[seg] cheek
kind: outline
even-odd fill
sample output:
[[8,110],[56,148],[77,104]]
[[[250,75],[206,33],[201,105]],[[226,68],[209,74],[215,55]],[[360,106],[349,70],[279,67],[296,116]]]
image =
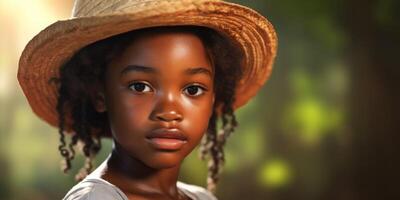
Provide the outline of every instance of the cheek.
[[187,131],[188,129],[193,143],[193,145],[197,145],[200,141],[201,137],[204,135],[207,130],[210,117],[212,113],[213,107],[213,105],[212,98],[210,98],[206,101],[193,101],[189,104],[185,104],[188,108],[184,109],[188,112],[185,113],[186,119],[183,124],[183,125]]
[[133,133],[141,133],[140,128],[148,121],[148,117],[151,111],[151,100],[147,100],[146,98],[134,98],[129,94],[116,94],[111,100],[108,105],[109,109],[108,109],[110,124],[114,135],[118,137],[127,137],[133,135]]

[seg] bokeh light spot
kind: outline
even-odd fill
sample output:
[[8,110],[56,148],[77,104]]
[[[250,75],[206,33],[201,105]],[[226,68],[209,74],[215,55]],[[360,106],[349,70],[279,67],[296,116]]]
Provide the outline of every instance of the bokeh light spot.
[[262,167],[260,173],[260,180],[263,185],[270,187],[277,188],[285,186],[289,184],[291,180],[292,176],[291,175],[291,171],[289,165],[286,161],[279,159],[274,159],[276,160],[271,160],[266,162]]

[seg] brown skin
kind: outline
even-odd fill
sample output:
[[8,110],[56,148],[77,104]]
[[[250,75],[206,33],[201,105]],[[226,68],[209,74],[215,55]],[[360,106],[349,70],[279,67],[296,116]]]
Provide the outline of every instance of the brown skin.
[[[98,112],[107,111],[112,132],[114,144],[113,150],[109,158],[101,168],[102,178],[117,186],[131,199],[188,199],[179,194],[176,184],[178,177],[180,166],[185,157],[197,146],[207,129],[215,98],[214,89],[214,71],[203,44],[198,37],[190,33],[166,31],[168,32],[153,32],[136,37],[124,52],[110,63],[106,71],[105,88],[100,88],[100,96],[104,97],[96,100],[96,108]],[[181,131],[187,138],[186,142],[180,149],[170,150],[156,148],[149,143],[146,136],[153,131],[162,128],[174,128]]]

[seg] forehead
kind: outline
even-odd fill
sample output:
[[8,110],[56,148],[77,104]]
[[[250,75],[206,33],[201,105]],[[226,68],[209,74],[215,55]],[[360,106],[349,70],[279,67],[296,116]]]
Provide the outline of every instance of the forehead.
[[114,67],[120,68],[129,65],[134,65],[147,66],[162,69],[168,68],[168,70],[181,69],[193,67],[204,67],[212,70],[212,68],[207,50],[202,41],[197,35],[191,32],[172,29],[170,30],[167,29],[159,31],[161,30],[140,32],[132,37],[130,42],[126,49],[114,61]]

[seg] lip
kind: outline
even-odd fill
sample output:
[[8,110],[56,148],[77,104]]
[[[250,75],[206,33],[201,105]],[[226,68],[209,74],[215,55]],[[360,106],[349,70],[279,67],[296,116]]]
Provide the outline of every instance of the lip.
[[159,128],[161,129],[156,129],[149,133],[151,134],[147,135],[147,138],[151,139],[152,138],[161,138],[172,139],[183,140],[187,140],[187,138],[183,133],[183,132],[176,128],[169,129],[165,128]]
[[183,132],[178,129],[174,128],[173,129],[159,128],[161,129],[156,129],[151,132],[150,133],[150,134],[146,136],[146,141],[150,143],[154,148],[161,150],[178,150],[182,148],[187,142],[187,138],[183,133]]

